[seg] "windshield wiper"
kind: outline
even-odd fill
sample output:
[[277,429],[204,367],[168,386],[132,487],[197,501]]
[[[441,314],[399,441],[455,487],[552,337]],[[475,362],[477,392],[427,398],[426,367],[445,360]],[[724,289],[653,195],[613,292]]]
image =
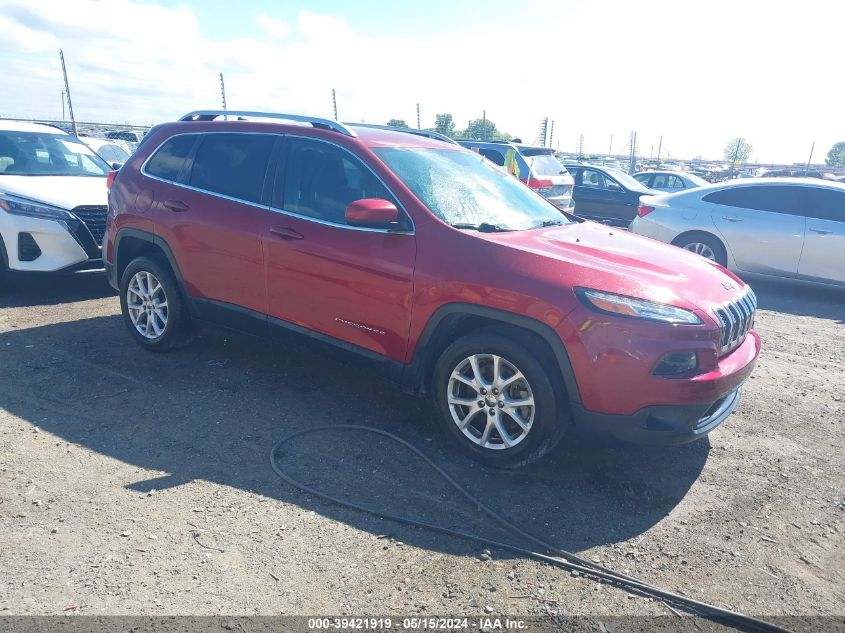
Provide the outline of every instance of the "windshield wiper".
[[490,233],[495,232],[507,232],[512,230],[498,225],[485,222],[478,223],[480,224],[464,223],[457,223],[451,224],[454,228],[463,229],[469,229],[476,230],[480,232]]
[[563,220],[555,218],[556,219],[548,219],[544,220],[538,225],[533,228],[541,228],[553,226],[559,226],[564,224]]

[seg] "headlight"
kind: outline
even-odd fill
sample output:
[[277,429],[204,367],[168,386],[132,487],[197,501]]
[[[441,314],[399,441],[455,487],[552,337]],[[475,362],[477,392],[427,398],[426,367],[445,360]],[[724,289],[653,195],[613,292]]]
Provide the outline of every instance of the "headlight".
[[44,203],[3,193],[0,193],[0,208],[11,214],[54,220],[66,220],[73,219],[73,216],[67,211],[51,205]]
[[693,312],[673,306],[587,288],[577,288],[576,292],[583,302],[597,311],[621,316],[637,318],[673,324],[683,324],[696,325],[702,323],[701,319]]

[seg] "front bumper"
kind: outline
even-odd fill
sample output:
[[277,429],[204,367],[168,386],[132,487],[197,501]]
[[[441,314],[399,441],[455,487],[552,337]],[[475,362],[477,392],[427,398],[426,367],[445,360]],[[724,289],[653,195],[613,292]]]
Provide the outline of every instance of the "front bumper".
[[632,444],[653,445],[667,445],[688,443],[705,436],[725,421],[737,407],[740,400],[742,387],[740,387],[713,402],[695,405],[658,405],[643,408],[634,415],[626,416],[596,413],[584,409],[580,405],[574,404],[576,417],[581,430],[587,433],[609,436]]
[[[61,221],[0,213],[0,237],[3,241],[9,270],[25,272],[57,272],[67,270],[73,270],[77,267],[86,267],[91,260],[95,261],[101,258],[100,250],[80,222],[71,220]],[[41,254],[31,261],[20,260],[18,249],[18,233],[28,233],[39,247]],[[77,234],[87,238],[82,240]]]

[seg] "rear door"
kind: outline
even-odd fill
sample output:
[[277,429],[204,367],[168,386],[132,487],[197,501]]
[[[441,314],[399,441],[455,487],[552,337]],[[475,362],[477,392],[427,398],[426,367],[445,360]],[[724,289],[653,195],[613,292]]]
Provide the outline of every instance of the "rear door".
[[156,226],[174,252],[188,291],[192,296],[222,304],[247,308],[255,312],[266,313],[267,306],[261,237],[267,222],[269,204],[262,201],[269,160],[279,136],[270,134],[236,133],[204,133],[184,170],[181,183],[156,196]]
[[382,198],[400,204],[371,168],[352,152],[330,142],[287,136],[282,167],[278,170],[274,188],[272,216],[265,229],[264,244],[267,261],[267,278],[269,313],[274,318],[399,361],[404,360],[410,322],[416,245],[412,222],[401,210],[403,230],[397,231],[354,227],[346,224],[344,214],[349,203],[364,198]]
[[711,216],[716,227],[723,237],[739,270],[755,273],[791,277],[796,276],[804,242],[805,228],[804,210],[806,206],[805,187],[790,185],[760,185],[756,186],[737,186],[707,194],[702,200],[713,204]]
[[806,233],[804,245],[798,268],[798,273],[800,277],[810,280],[830,283],[845,284],[845,191],[819,187],[809,187],[807,191],[808,203],[806,210]]

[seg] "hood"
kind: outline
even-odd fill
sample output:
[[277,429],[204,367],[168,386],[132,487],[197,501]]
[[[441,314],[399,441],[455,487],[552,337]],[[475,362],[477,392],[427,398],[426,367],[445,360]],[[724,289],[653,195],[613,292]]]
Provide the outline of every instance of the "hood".
[[0,192],[14,195],[33,200],[47,203],[68,210],[81,205],[107,205],[107,198],[106,177],[66,176],[34,176],[0,175]]
[[716,263],[679,248],[622,230],[591,222],[583,222],[554,228],[504,233],[484,234],[488,239],[541,256],[548,260],[548,266],[563,265],[561,272],[571,286],[582,286],[673,305],[687,309],[709,310],[737,296],[746,285],[740,279]]

